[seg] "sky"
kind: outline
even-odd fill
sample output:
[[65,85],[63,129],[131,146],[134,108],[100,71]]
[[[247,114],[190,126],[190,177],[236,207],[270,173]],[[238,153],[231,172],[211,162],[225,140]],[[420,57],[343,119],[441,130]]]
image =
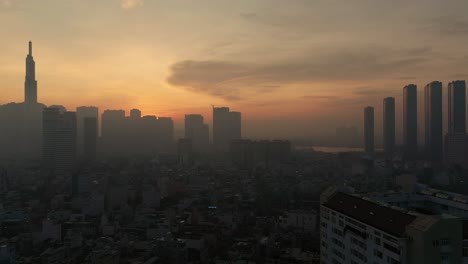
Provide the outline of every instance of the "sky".
[[[103,109],[140,109],[144,115],[172,116],[180,127],[184,114],[199,113],[211,121],[211,106],[228,106],[243,113],[244,135],[255,137],[303,137],[332,134],[336,126],[347,125],[362,127],[363,108],[368,105],[376,107],[377,134],[381,123],[383,97],[396,96],[398,139],[401,133],[402,89],[408,83],[418,84],[420,110],[422,106],[423,85],[438,79],[446,85],[448,81],[467,78],[468,54],[468,1],[464,0],[352,0],[117,0],[0,0],[0,104],[23,101],[25,61],[28,40],[33,41],[33,54],[35,59],[39,101],[47,105],[60,104],[71,110],[80,105],[93,105]],[[420,132],[424,115],[420,111]]]

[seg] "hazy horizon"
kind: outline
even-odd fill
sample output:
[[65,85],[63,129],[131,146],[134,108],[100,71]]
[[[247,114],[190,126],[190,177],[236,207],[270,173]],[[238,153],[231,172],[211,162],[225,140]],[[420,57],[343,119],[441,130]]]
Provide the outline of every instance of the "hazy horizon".
[[468,1],[452,1],[450,6],[441,1],[360,1],[356,2],[295,0],[286,2],[277,0],[259,1],[193,1],[109,0],[100,1],[52,0],[37,1],[17,0],[0,0],[0,22],[9,27],[1,27],[0,34],[9,37],[0,43],[0,77],[3,94],[0,104],[23,101],[24,66],[28,40],[33,41],[38,84],[38,100],[47,105],[61,104],[72,110],[81,105],[98,106],[101,112],[106,109],[140,109],[144,115],[169,116],[174,118],[179,132],[185,114],[200,113],[211,123],[211,105],[226,106],[243,114],[244,134],[249,137],[303,138],[328,135],[341,125],[354,125],[362,132],[363,107],[370,105],[376,108],[376,138],[378,143],[381,136],[382,99],[389,96],[396,96],[397,140],[401,139],[402,89],[408,83],[418,84],[419,129],[422,136],[423,114],[423,86],[434,80],[442,81],[445,88],[448,81],[467,78],[466,68],[468,56],[466,52],[468,21],[464,16]]

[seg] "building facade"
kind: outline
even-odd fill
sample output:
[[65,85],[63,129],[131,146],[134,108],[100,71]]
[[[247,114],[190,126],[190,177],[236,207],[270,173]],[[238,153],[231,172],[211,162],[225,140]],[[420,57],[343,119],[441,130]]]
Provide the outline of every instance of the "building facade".
[[443,151],[442,126],[443,128],[442,117],[442,82],[435,81],[430,83],[425,86],[425,149],[427,158],[431,161],[436,162],[440,162],[442,159]]
[[459,80],[457,81],[453,81],[448,84],[448,132],[451,134],[466,134],[466,85],[464,80]]
[[204,119],[202,115],[194,114],[185,115],[185,139],[189,139],[192,142],[193,150],[197,152],[204,152],[208,149],[209,143],[209,130],[208,125],[204,123]]
[[34,59],[32,55],[32,43],[30,40],[29,45],[29,52],[26,58],[26,66],[25,87],[25,103],[29,104],[33,104],[37,103],[37,81],[35,77],[35,63]]
[[364,109],[364,134],[365,152],[369,155],[373,156],[374,154],[375,148],[374,135],[375,137],[374,126],[374,108],[369,106]]
[[[334,189],[330,189],[321,194],[321,263],[328,264],[392,263],[397,264],[465,263],[467,258],[461,253],[465,251],[464,221],[462,216],[455,211],[461,207],[450,207],[451,201],[438,201],[436,196],[450,197],[444,194],[401,193],[385,194],[379,194],[375,196],[361,196]],[[454,215],[444,214],[444,210],[453,211]],[[466,204],[464,204],[462,215],[466,215]]]
[[394,154],[395,150],[395,98],[391,97],[386,97],[383,102],[383,141],[384,151],[387,158],[391,158]]
[[413,84],[409,84],[403,88],[403,138],[404,150],[405,158],[410,159],[414,159],[418,151],[418,146],[417,133],[418,135],[417,114],[418,110],[417,105],[417,86]]
[[76,112],[63,112],[62,114],[58,108],[45,108],[43,112],[43,168],[49,173],[57,175],[62,175],[73,172],[76,161],[77,128],[76,121]]
[[228,152],[229,150],[230,142],[233,140],[237,140],[242,138],[242,118],[240,112],[231,112],[228,107],[213,107],[213,143],[216,151],[223,152]]

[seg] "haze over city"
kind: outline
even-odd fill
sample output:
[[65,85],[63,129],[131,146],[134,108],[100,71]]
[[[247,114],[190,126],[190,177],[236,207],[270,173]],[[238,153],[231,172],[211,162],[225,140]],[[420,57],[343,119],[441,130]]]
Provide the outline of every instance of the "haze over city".
[[[450,81],[454,79],[466,79],[466,51],[468,23],[462,15],[468,6],[467,1],[450,1],[450,6],[441,1],[290,1],[158,1],[154,0],[54,1],[1,0],[0,5],[0,23],[7,26],[0,28],[0,34],[5,37],[0,43],[2,91],[1,104],[22,99],[24,42],[34,40],[40,102],[49,105],[61,103],[71,110],[80,105],[95,105],[103,109],[126,109],[139,108],[143,113],[174,117],[177,127],[181,127],[184,113],[195,112],[208,116],[212,105],[228,105],[243,112],[246,136],[303,138],[331,133],[340,124],[359,126],[362,121],[361,105],[380,106],[384,96],[397,96],[397,120],[401,117],[401,98],[403,86],[410,82],[422,86],[433,80]],[[381,123],[381,107],[376,107],[376,123]],[[397,126],[397,140],[401,138],[401,127]]]
[[468,76],[468,36],[467,1],[299,0],[0,0],[0,198],[0,264],[230,264],[234,263],[323,264],[433,264],[468,263],[468,152],[466,80]]

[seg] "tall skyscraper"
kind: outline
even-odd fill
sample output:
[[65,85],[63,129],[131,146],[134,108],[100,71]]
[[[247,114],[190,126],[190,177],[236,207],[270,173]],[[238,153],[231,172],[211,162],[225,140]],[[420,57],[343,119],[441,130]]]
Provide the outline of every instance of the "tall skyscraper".
[[441,161],[443,153],[442,140],[442,82],[435,81],[430,83],[425,86],[425,144],[427,156],[429,160],[434,161]]
[[367,154],[372,156],[374,153],[374,108],[369,106],[364,109],[364,133],[365,151]]
[[76,108],[77,124],[77,147],[78,155],[82,156],[84,153],[84,135],[85,131],[84,124],[84,120],[87,118],[94,118],[98,121],[98,108],[93,106],[81,106]]
[[60,112],[58,108],[46,108],[43,110],[42,141],[42,161],[44,169],[49,172],[53,172],[56,152],[55,151],[56,145],[57,131],[59,126],[60,116]]
[[448,84],[448,133],[445,138],[445,161],[449,164],[456,164],[460,165],[467,164],[468,158],[468,139],[466,135],[466,87],[464,79],[457,81],[453,81]]
[[384,150],[385,154],[388,158],[392,157],[395,151],[395,99],[392,97],[386,97],[383,102],[383,129],[384,137],[383,135],[384,145]]
[[202,152],[207,150],[209,143],[209,132],[208,125],[204,123],[204,119],[202,115],[194,114],[185,115],[185,138],[191,140],[193,150],[197,152]]
[[415,158],[418,150],[417,133],[417,86],[413,84],[409,84],[403,88],[403,140],[405,151],[405,157],[410,159]]
[[122,153],[124,148],[125,139],[126,133],[126,126],[125,110],[105,110],[102,114],[101,119],[102,125],[101,129],[102,145],[103,150],[107,153],[113,155],[118,155]]
[[45,108],[43,111],[43,166],[46,171],[58,175],[65,174],[71,172],[74,168],[76,157],[76,112],[68,112],[60,113],[59,108]]
[[174,137],[174,123],[171,117],[159,117],[158,120],[158,135],[156,135],[159,140],[159,144],[158,145],[160,149],[160,151],[165,152],[170,152],[172,151],[174,146],[175,146]]
[[55,164],[55,172],[57,175],[61,175],[72,172],[74,168],[76,160],[76,152],[77,127],[76,112],[64,112],[61,116],[57,133],[56,143]]
[[459,80],[457,81],[453,81],[448,84],[448,130],[450,134],[460,133],[465,135],[466,131],[466,86],[464,80]]
[[213,107],[213,143],[217,151],[227,152],[229,148],[230,144],[232,140],[242,139],[241,129],[242,131],[241,122],[241,112],[230,112],[230,109],[227,107]]
[[228,146],[227,134],[228,134],[229,113],[230,111],[228,107],[213,107],[213,143],[217,151],[223,150],[227,150]]
[[89,161],[93,161],[96,159],[97,149],[98,127],[98,125],[97,118],[93,117],[87,117],[84,119],[83,134],[83,139],[84,154],[85,160]]
[[230,112],[229,115],[229,128],[230,134],[229,141],[236,140],[238,140],[242,138],[242,127],[241,122],[242,124],[241,118],[242,120],[241,113],[239,112]]
[[32,43],[30,40],[29,45],[29,52],[26,58],[26,66],[25,87],[25,103],[29,104],[33,104],[37,103],[37,82],[35,78],[35,62],[32,55]]

